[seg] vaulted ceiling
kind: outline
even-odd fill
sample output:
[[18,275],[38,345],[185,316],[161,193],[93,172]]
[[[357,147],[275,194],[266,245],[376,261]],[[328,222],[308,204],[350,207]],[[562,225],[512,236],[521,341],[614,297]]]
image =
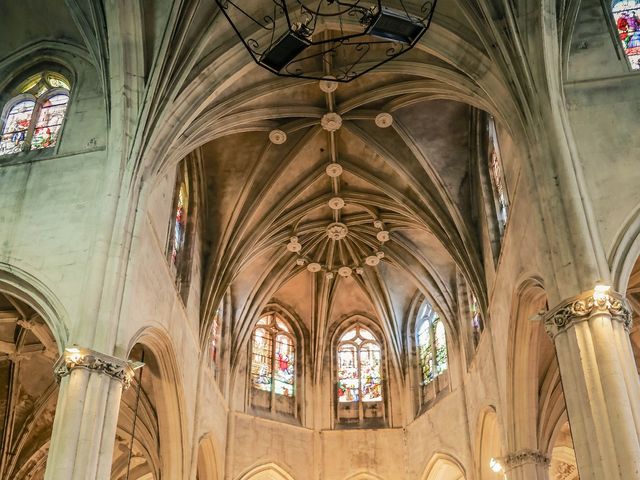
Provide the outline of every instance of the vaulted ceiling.
[[[399,364],[402,356],[404,323],[416,297],[426,296],[456,331],[456,271],[477,283],[483,277],[477,226],[473,214],[470,174],[472,106],[444,98],[437,84],[414,76],[374,72],[330,92],[317,81],[280,79],[256,68],[233,87],[228,102],[221,102],[214,138],[197,150],[206,176],[207,196],[206,236],[210,241],[207,263],[221,289],[231,284],[240,345],[247,339],[252,326],[267,303],[275,301],[290,308],[315,335],[325,339],[332,324],[352,314],[363,314],[379,320]],[[320,357],[325,345],[319,344],[317,353]],[[211,126],[199,132],[206,137]]]

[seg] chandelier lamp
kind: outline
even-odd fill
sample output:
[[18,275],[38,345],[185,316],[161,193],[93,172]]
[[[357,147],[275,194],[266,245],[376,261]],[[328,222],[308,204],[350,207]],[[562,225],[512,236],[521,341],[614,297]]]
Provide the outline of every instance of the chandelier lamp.
[[429,28],[437,0],[414,2],[407,0],[215,0],[217,4],[256,63],[277,75],[320,80],[328,78],[340,82],[348,82],[373,69],[397,57],[412,48]]

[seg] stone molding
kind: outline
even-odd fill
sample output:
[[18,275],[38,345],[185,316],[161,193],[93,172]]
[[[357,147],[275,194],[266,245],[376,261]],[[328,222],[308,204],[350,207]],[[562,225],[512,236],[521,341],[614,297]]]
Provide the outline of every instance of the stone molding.
[[78,368],[82,368],[97,373],[106,375],[115,380],[122,382],[124,390],[130,386],[134,376],[134,370],[132,362],[98,352],[90,349],[77,347],[75,346],[65,350],[54,366],[54,374],[59,382],[64,377],[70,375],[72,370]]
[[629,331],[632,324],[632,317],[631,310],[625,298],[619,294],[611,291],[604,293],[596,292],[593,289],[580,295],[564,301],[554,309],[547,313],[544,319],[545,330],[553,339],[559,334],[566,331],[572,326],[579,322],[585,321],[596,315],[604,314],[609,315],[612,319],[623,323],[626,330]]
[[546,467],[550,466],[550,460],[547,455],[539,451],[528,449],[524,449],[511,453],[507,454],[504,458],[505,469],[510,470],[526,464],[537,464]]

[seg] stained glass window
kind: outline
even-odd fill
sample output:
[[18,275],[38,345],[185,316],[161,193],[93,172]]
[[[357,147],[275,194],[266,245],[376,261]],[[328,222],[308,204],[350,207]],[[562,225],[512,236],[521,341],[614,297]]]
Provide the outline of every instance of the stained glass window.
[[471,324],[473,341],[475,348],[479,344],[480,337],[484,327],[480,310],[479,304],[475,295],[472,292],[470,302]]
[[69,82],[61,75],[49,72],[45,72],[29,77],[16,91],[17,96],[9,103],[10,107],[2,120],[2,133],[0,137],[0,155],[6,155],[34,149],[42,149],[52,147],[57,144],[67,108],[69,97]]
[[338,346],[337,355],[337,369],[338,373],[337,390],[338,403],[355,402],[379,402],[383,401],[381,363],[381,348],[370,331],[361,325],[357,325],[341,336]]
[[494,200],[500,231],[502,233],[507,223],[509,211],[509,201],[500,151],[495,123],[492,117],[489,117],[488,124],[488,128],[489,150],[488,154],[489,164],[489,170]]
[[423,385],[428,384],[445,371],[448,367],[448,360],[445,327],[437,314],[429,303],[425,301],[419,314],[419,320],[417,332],[417,348],[421,371],[422,381]]
[[218,353],[220,337],[220,330],[223,317],[223,303],[222,301],[220,307],[217,309],[213,318],[209,340],[209,345],[210,365],[215,375],[217,375],[217,371]]
[[640,14],[640,0],[617,0],[612,3],[612,9],[620,41],[633,69],[636,70],[640,69],[640,19],[638,15]]
[[264,328],[258,328],[254,331],[253,340],[251,374],[253,387],[262,390],[271,391],[272,385],[272,377],[273,357],[272,346],[273,344],[271,332]]
[[35,105],[35,101],[31,100],[23,100],[12,107],[9,112],[3,126],[2,135],[0,142],[0,155],[10,154],[20,152],[25,142],[31,120],[32,115]]
[[286,323],[274,315],[268,315],[260,319],[253,334],[251,370],[251,383],[253,388],[269,392],[286,397],[293,397],[295,393],[295,342]]
[[174,209],[174,227],[173,236],[171,244],[171,260],[173,265],[178,265],[180,255],[184,247],[185,242],[187,221],[188,205],[188,192],[185,175],[184,176],[182,167],[180,170],[181,174],[179,186],[176,195]]
[[41,106],[32,141],[32,148],[35,149],[47,148],[55,145],[63,122],[69,97],[65,94],[59,94],[50,97],[44,101]]

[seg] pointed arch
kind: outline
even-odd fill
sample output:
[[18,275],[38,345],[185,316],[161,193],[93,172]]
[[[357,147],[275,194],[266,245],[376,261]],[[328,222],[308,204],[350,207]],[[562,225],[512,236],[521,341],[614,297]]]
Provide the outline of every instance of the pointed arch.
[[211,434],[206,434],[201,438],[198,449],[197,470],[197,476],[198,480],[218,480],[220,478],[220,473],[218,467],[218,461],[214,442]]
[[68,341],[69,331],[67,326],[69,317],[65,308],[53,291],[48,288],[46,284],[30,273],[13,264],[0,262],[0,289],[12,295],[31,306],[39,313],[53,334],[58,348],[58,352],[62,353]]
[[497,477],[490,467],[490,462],[492,458],[497,458],[502,457],[505,453],[502,441],[501,432],[495,408],[492,406],[486,406],[478,417],[475,454],[476,458],[477,478],[480,480],[493,480]]
[[239,477],[238,480],[294,480],[293,476],[289,474],[286,470],[275,463],[270,463],[258,466],[251,469]]
[[428,463],[420,480],[465,480],[465,470],[459,461],[449,454],[439,452],[434,454]]
[[149,364],[143,368],[147,369],[153,364],[154,381],[153,385],[159,433],[159,453],[162,460],[161,465],[162,478],[181,478],[188,469],[188,456],[183,454],[189,444],[186,431],[184,427],[187,423],[185,416],[185,401],[180,372],[172,340],[167,331],[156,327],[149,327],[140,331],[131,339],[127,353],[127,358],[135,346],[140,346],[153,357],[144,362]]

